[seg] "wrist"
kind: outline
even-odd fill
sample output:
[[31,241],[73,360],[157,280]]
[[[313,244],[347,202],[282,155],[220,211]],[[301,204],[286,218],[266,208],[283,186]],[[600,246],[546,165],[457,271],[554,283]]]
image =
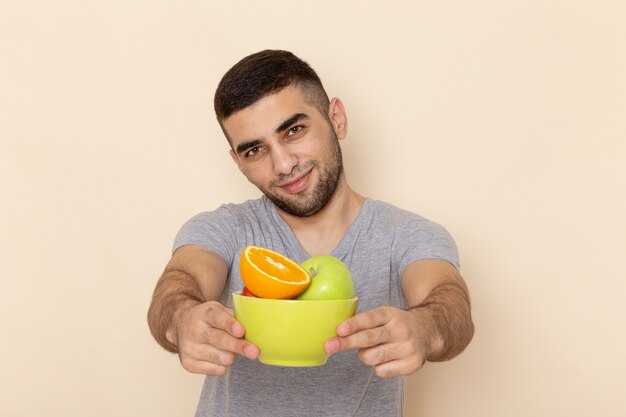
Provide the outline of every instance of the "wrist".
[[200,301],[193,299],[185,299],[177,302],[169,325],[166,329],[165,336],[168,343],[172,345],[173,351],[178,352],[178,336],[180,327],[184,322],[191,309],[201,303]]
[[433,313],[428,305],[420,305],[409,308],[408,312],[412,314],[421,330],[420,341],[426,354],[426,359],[430,360],[439,356],[444,351],[445,344],[438,325]]

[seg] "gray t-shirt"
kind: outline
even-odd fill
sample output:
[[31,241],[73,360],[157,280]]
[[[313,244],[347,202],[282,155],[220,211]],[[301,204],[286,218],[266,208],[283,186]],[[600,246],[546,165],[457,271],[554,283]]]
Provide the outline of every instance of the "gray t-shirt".
[[[333,354],[324,366],[299,368],[267,365],[239,356],[224,377],[206,377],[196,414],[197,417],[222,416],[245,417],[329,416],[390,417],[402,415],[404,377],[378,378],[372,368],[361,363],[355,350]],[[417,215],[376,200],[366,199],[357,217],[345,235],[331,254],[344,262],[353,275],[355,294],[359,299],[357,313],[385,305],[406,308],[407,304],[401,289],[400,277],[406,266],[418,259],[442,259],[459,268],[457,248],[452,238],[443,227]],[[239,271],[239,258],[245,245],[262,246],[278,252],[300,263],[309,257],[290,228],[279,216],[274,206],[266,197],[239,204],[226,204],[213,211],[197,215],[184,224],[175,239],[174,250],[181,246],[190,244],[203,246],[219,254],[229,267],[229,277],[219,300],[225,305],[232,308],[231,292],[242,290],[243,286]]]

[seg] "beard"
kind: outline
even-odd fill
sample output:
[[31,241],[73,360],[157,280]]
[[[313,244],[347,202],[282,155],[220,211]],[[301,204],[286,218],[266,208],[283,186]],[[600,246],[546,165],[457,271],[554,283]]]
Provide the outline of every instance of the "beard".
[[[291,174],[279,177],[275,182],[270,183],[270,189],[259,188],[278,208],[291,215],[298,217],[309,217],[314,215],[324,208],[332,198],[336,190],[343,172],[342,154],[338,139],[332,128],[329,143],[329,156],[325,165],[320,165],[320,161],[310,160],[301,165],[295,167]],[[283,181],[285,177],[297,177],[298,175],[311,169],[316,167],[319,171],[319,180],[315,186],[310,196],[307,196],[304,191],[297,194],[295,200],[286,199],[270,191],[273,184]]]

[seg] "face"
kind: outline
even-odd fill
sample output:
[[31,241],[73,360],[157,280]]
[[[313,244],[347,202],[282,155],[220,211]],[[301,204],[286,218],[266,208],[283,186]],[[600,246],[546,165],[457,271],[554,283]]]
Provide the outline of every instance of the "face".
[[333,98],[328,115],[324,115],[312,104],[307,101],[297,87],[287,87],[279,92],[263,98],[252,105],[232,115],[222,122],[232,147],[231,156],[247,179],[261,190],[280,210],[297,217],[307,217],[316,214],[330,201],[342,178],[343,168],[339,139],[345,135],[345,114],[341,102]]

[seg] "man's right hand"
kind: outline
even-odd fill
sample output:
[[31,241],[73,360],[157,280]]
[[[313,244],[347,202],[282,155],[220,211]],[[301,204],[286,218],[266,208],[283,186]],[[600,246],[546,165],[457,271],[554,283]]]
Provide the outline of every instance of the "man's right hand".
[[215,376],[220,376],[226,374],[228,368],[234,361],[237,355],[242,355],[254,361],[259,355],[259,349],[254,345],[243,340],[245,329],[234,317],[232,310],[215,301],[208,301],[188,308],[180,314],[177,327],[177,341],[179,358],[183,367],[189,372]]

